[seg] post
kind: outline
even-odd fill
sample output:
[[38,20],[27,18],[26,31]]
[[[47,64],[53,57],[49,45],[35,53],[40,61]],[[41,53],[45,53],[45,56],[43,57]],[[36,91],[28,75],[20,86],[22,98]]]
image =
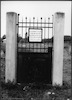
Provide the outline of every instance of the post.
[[16,81],[16,64],[17,60],[16,62],[17,56],[17,50],[16,52],[17,46],[17,24],[16,26],[17,22],[17,13],[11,12],[7,12],[6,15],[6,62],[5,75],[5,80],[6,84],[8,81],[13,82],[15,83]]
[[55,13],[54,18],[54,27],[53,25],[54,29],[53,32],[54,30],[54,49],[53,62],[53,72],[52,79],[52,83],[53,87],[55,85],[60,85],[60,87],[63,83],[63,56],[64,42],[64,24],[65,14],[60,12],[56,12],[58,13]]

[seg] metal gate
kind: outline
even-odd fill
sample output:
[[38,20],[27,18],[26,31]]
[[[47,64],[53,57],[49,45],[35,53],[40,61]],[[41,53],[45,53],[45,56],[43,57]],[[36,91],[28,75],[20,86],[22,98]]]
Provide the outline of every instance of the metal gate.
[[[41,82],[51,83],[52,77],[51,79],[52,72],[51,74],[52,70],[52,49],[53,45],[52,47],[53,41],[53,22],[50,22],[50,18],[47,19],[47,22],[45,18],[44,20],[44,22],[42,17],[41,16],[40,21],[36,20],[36,19],[34,16],[31,22],[31,19],[28,20],[27,16],[25,19],[25,21],[23,21],[23,18],[21,22],[19,20],[19,13],[18,16],[18,36],[17,40],[18,38],[17,44],[18,42],[17,47],[17,82],[24,83],[39,82],[43,83]],[[20,28],[21,30],[22,35],[20,38],[19,36]],[[51,35],[52,37],[50,38],[50,33]],[[50,32],[50,31],[51,29],[51,33],[48,32]]]

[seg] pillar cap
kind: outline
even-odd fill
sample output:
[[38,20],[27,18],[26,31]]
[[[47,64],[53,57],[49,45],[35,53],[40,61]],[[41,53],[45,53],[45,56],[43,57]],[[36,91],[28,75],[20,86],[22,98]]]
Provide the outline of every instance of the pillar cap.
[[18,14],[15,12],[7,12],[7,14]]
[[56,12],[55,14],[59,17],[64,17],[65,15],[65,13],[63,12]]

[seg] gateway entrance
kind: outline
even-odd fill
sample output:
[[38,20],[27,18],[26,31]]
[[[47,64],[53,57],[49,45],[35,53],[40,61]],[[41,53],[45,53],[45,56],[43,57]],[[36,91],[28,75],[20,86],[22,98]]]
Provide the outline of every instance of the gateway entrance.
[[[50,83],[51,85],[52,81],[52,47],[53,49],[52,43],[53,37],[52,39],[53,35],[53,23],[50,23],[50,18],[48,18],[47,22],[46,19],[43,21],[42,16],[39,22],[37,18],[37,22],[33,16],[33,18],[32,22],[30,19],[29,21],[27,17],[26,17],[24,22],[22,18],[22,22],[19,21],[19,13],[18,16],[18,38],[16,39],[19,39],[19,33],[21,29],[21,33],[22,32],[20,41],[18,41],[17,48],[17,82],[20,83],[30,83],[34,82],[45,83]],[[50,33],[52,37],[50,39]],[[51,32],[49,31],[50,29],[51,31]]]

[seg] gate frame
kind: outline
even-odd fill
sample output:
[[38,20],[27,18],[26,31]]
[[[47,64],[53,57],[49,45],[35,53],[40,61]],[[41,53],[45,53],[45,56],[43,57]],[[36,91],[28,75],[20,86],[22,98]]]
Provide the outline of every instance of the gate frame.
[[[16,47],[17,41],[17,31],[18,27],[16,26],[17,22],[17,13],[13,12],[7,12],[6,15],[7,19],[6,24],[7,25],[6,30],[6,61],[5,76],[5,81],[6,83],[10,81],[16,83],[16,75],[17,63],[16,65],[17,61],[16,62],[17,55],[17,51],[16,53],[17,49],[17,45]],[[54,15],[54,22],[53,26],[54,25],[53,29],[54,37],[54,41],[53,48],[54,46],[53,59],[53,63],[52,78],[52,85],[62,85],[63,83],[63,51],[64,37],[63,39],[64,31],[64,20],[65,16],[64,16],[65,14],[61,12],[56,12]]]

